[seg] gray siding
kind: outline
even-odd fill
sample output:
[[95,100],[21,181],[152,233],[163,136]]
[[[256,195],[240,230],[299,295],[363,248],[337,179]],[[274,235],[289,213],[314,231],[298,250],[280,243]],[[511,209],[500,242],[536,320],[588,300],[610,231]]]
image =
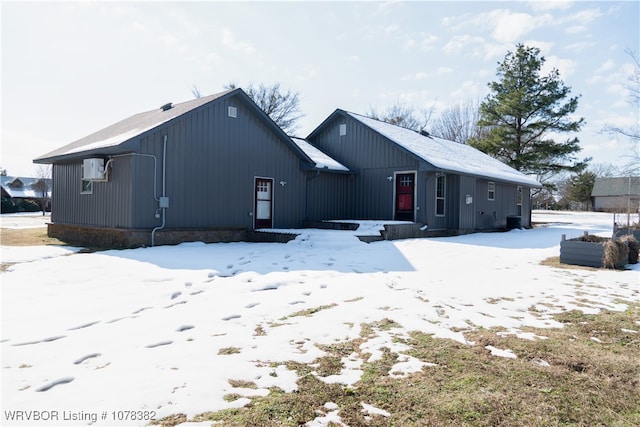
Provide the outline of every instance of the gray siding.
[[307,197],[306,206],[307,220],[312,221],[317,221],[335,219],[348,219],[355,218],[352,205],[353,193],[352,186],[355,176],[348,174],[324,173],[309,172],[307,178]]
[[[476,185],[476,228],[481,230],[486,229],[505,228],[507,221],[507,216],[514,216],[518,214],[517,207],[517,185],[499,182],[495,182],[495,195],[494,200],[488,200],[488,184],[495,181],[482,180],[478,179]],[[530,189],[527,187],[523,187],[522,200],[521,222],[523,226],[530,227],[531,223],[530,210]]]
[[109,177],[109,182],[93,182],[93,190],[91,194],[82,194],[81,189],[82,165],[81,161],[66,163],[58,163],[53,166],[52,215],[52,222],[64,224],[70,224],[116,228],[128,228],[132,226],[131,203],[131,165],[128,160],[120,158],[118,160],[119,172]]
[[[335,158],[357,173],[353,181],[353,192],[351,202],[353,219],[381,219],[392,220],[394,215],[394,182],[387,179],[389,175],[393,177],[395,172],[410,171],[417,171],[420,164],[418,160],[367,127],[350,117],[344,116],[339,116],[322,132],[314,137],[313,143],[329,155]],[[340,136],[339,132],[340,124],[346,124],[346,135]]]
[[[230,97],[220,102],[211,103],[183,117],[166,128],[161,128],[141,140],[141,152],[156,155],[161,170],[163,151],[163,137],[167,134],[166,167],[166,195],[170,200],[170,206],[166,211],[166,228],[194,228],[228,226],[242,226],[253,229],[254,191],[254,177],[272,178],[274,182],[273,197],[274,227],[283,228],[299,226],[304,219],[305,187],[305,176],[300,167],[300,159],[268,126],[241,103]],[[153,162],[137,158],[135,182],[145,184],[136,186],[134,221],[136,227],[145,228],[158,226],[161,221],[153,217],[158,204],[149,196],[153,182],[148,178],[153,176]],[[237,106],[237,118],[228,117],[227,110],[229,105]],[[157,179],[162,179],[159,171]]]
[[472,231],[476,229],[476,209],[475,205],[477,197],[476,196],[476,178],[464,175],[459,177],[459,184],[456,189],[457,194],[453,196],[458,198],[459,211],[458,212],[458,229]]

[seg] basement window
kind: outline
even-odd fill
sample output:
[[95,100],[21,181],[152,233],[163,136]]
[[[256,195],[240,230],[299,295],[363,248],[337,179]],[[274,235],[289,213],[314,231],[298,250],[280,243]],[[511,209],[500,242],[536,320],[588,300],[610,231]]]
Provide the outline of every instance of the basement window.
[[488,200],[490,201],[494,201],[495,199],[495,183],[493,182],[488,182]]

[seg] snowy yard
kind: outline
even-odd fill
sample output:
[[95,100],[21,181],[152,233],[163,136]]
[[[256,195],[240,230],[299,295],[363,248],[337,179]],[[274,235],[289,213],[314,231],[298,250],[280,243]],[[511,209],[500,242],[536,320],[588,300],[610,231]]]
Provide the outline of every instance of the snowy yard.
[[[431,363],[403,354],[404,347],[393,339],[415,330],[465,343],[464,329],[501,326],[525,339],[533,337],[521,332],[523,327],[561,327],[550,315],[573,309],[591,312],[626,309],[622,300],[640,302],[640,263],[625,271],[556,268],[540,265],[541,260],[558,255],[561,236],[576,237],[586,232],[610,236],[613,218],[609,214],[534,212],[534,222],[549,222],[548,226],[502,233],[482,233],[456,237],[362,243],[350,231],[300,230],[300,237],[286,244],[265,243],[185,244],[174,246],[75,254],[78,248],[54,247],[1,247],[2,261],[16,263],[0,276],[2,305],[2,425],[36,425],[33,421],[7,420],[8,411],[58,411],[58,419],[38,425],[146,425],[145,420],[122,421],[123,411],[152,411],[157,419],[177,412],[190,415],[247,404],[247,397],[228,402],[222,397],[233,392],[245,396],[268,394],[273,385],[290,392],[296,388],[297,373],[273,362],[296,361],[309,364],[324,353],[316,346],[359,338],[362,324],[389,319],[402,326],[365,340],[362,346],[374,359],[384,346],[401,355],[394,372],[414,372]],[[347,357],[343,373],[322,380],[352,385],[360,379],[362,359]],[[230,379],[254,382],[259,388],[240,390],[229,385]],[[490,348],[495,357],[514,357],[508,348]],[[20,226],[20,220],[2,216],[2,226]]]

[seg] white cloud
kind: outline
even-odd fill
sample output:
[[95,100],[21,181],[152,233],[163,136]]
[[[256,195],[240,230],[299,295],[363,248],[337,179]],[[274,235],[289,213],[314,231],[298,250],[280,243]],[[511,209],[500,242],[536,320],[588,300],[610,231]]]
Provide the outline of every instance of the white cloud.
[[579,42],[570,44],[564,47],[564,49],[571,51],[575,53],[576,52],[581,51],[587,48],[593,47],[595,45],[593,42],[589,42],[583,41],[584,42]]
[[610,70],[614,68],[615,67],[615,63],[613,60],[609,59],[608,59],[595,71],[598,72],[602,72]]
[[569,22],[576,22],[581,25],[585,25],[592,22],[603,15],[599,8],[594,9],[589,9],[583,10],[574,14],[570,15],[563,20]]
[[565,10],[569,8],[573,5],[573,0],[535,0],[528,3],[533,10],[536,11],[559,10]]
[[554,68],[558,70],[560,74],[560,78],[564,80],[568,77],[574,74],[577,66],[576,61],[571,59],[566,59],[560,58],[556,56],[548,56],[545,63],[541,69],[541,75],[546,75]]
[[407,75],[402,77],[401,80],[406,81],[417,81],[426,79],[430,77],[430,74],[425,72],[418,72],[413,74]]
[[465,100],[478,97],[483,95],[486,91],[485,85],[478,82],[474,80],[465,80],[459,88],[451,92],[451,98],[458,100]]
[[443,46],[443,51],[448,54],[453,54],[458,53],[464,50],[467,52],[472,51],[472,56],[479,56],[480,50],[477,45],[484,44],[485,41],[484,38],[478,36],[464,35],[458,35],[453,37],[452,37],[450,41]]
[[445,27],[452,31],[458,31],[464,29],[485,29],[489,30],[493,39],[501,43],[513,43],[518,41],[525,35],[537,28],[553,23],[553,18],[550,14],[532,15],[526,13],[514,12],[507,9],[495,9],[490,11],[473,15],[467,14],[457,17],[450,17],[444,18],[442,22]]
[[416,49],[423,50],[428,50],[434,48],[435,44],[440,38],[432,34],[421,32],[417,36],[407,35],[407,38],[404,44],[404,48],[407,50],[412,50]]
[[570,26],[565,29],[565,33],[570,34],[577,34],[583,32],[587,30],[587,27],[583,25],[573,25],[575,26]]
[[223,45],[228,48],[234,51],[238,51],[243,53],[250,54],[254,53],[255,49],[251,44],[241,41],[237,40],[236,35],[232,31],[227,28],[222,30],[222,36],[221,40]]

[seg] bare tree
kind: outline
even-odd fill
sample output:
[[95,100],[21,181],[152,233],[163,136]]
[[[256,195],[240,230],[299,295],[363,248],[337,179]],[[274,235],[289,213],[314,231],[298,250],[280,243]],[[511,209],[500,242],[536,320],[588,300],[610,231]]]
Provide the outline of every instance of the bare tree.
[[40,199],[40,203],[42,211],[43,217],[45,214],[49,197],[50,186],[49,182],[51,175],[51,167],[46,165],[39,165],[36,169],[36,176],[38,179],[31,187],[38,195]]
[[7,176],[7,170],[4,168],[0,166],[0,176]]
[[[271,86],[265,86],[262,82],[259,86],[249,85],[242,88],[264,112],[287,134],[292,134],[299,129],[298,121],[303,115],[300,110],[299,105],[300,101],[298,92],[287,90],[281,90],[280,83],[276,83]],[[234,89],[239,88],[237,84],[232,82],[226,85],[224,89]]]
[[431,127],[431,132],[434,136],[464,144],[472,138],[481,139],[483,135],[483,129],[477,125],[480,118],[480,110],[481,100],[470,100],[466,102],[456,104],[445,109],[433,123]]
[[435,106],[418,109],[400,102],[399,101],[379,114],[372,106],[366,116],[374,119],[419,132],[424,130],[428,125],[435,110]]
[[198,87],[194,84],[195,85],[192,85],[191,91],[195,99],[199,99],[201,97],[201,93]]
[[[628,138],[630,144],[630,148],[629,153],[623,156],[629,159],[628,164],[624,167],[623,174],[628,175],[635,175],[640,173],[640,122],[636,122],[635,124],[627,128],[622,127],[611,124],[606,124],[601,131]],[[640,58],[637,52],[626,49],[625,51],[631,58],[633,62],[633,69],[631,73],[627,75],[628,82],[626,88],[629,93],[629,98],[636,108],[640,108]]]

